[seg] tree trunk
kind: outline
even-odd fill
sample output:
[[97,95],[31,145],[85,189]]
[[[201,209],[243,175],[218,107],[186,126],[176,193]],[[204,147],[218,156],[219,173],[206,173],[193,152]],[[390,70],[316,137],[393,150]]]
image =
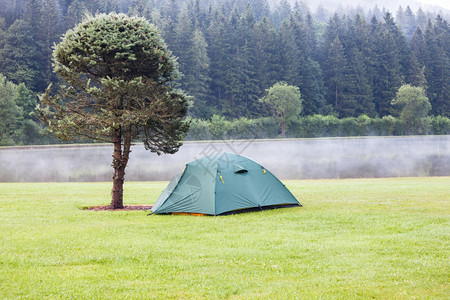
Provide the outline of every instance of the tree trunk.
[[284,139],[286,135],[286,124],[287,123],[283,122],[281,124],[281,134]]
[[336,83],[335,90],[335,109],[337,109],[338,103],[338,87]]
[[122,132],[121,128],[117,129],[114,129],[114,147],[113,160],[112,165],[114,169],[113,183],[112,194],[111,207],[114,209],[119,209],[123,208],[123,187],[125,174],[125,170],[129,157],[130,150],[131,144],[131,133],[128,127],[125,136],[124,146],[122,152]]

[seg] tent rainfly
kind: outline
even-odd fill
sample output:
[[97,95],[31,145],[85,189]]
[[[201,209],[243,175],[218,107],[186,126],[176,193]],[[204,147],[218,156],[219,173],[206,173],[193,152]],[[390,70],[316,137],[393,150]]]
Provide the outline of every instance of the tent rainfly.
[[222,215],[257,210],[296,206],[302,206],[288,189],[271,173],[253,160],[237,154],[223,153],[198,159],[187,164],[183,172],[174,177],[159,197],[152,209],[153,214],[177,214]]

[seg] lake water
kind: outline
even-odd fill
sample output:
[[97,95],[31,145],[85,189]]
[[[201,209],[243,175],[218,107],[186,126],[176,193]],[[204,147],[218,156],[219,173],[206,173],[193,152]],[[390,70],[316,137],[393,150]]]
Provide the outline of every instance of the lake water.
[[[262,140],[215,141],[211,142],[186,142],[176,154],[159,156],[144,149],[142,144],[133,145],[126,173],[126,181],[142,181],[169,180],[183,169],[188,162],[206,155],[217,155],[222,152],[229,152],[241,154],[258,162],[281,179],[361,178],[419,176],[450,176],[450,136],[415,136],[413,137],[377,137]],[[71,181],[111,181],[113,172],[111,166],[113,145],[98,145],[76,146],[6,147],[0,148],[0,182]]]

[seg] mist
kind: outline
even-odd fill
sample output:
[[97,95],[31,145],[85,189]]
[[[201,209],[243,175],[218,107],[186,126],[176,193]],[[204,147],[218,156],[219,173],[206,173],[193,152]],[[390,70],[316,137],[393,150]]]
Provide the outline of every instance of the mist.
[[[299,139],[269,140],[248,140],[205,142],[185,142],[177,154],[159,156],[144,149],[143,145],[139,144],[133,146],[125,177],[127,181],[161,181],[169,180],[183,169],[186,164],[205,155],[217,155],[223,152],[237,153],[248,157],[258,162],[281,179],[361,178],[423,176],[450,176],[450,136],[418,136],[416,137],[383,137]],[[112,145],[75,146],[11,147],[0,148],[0,182],[68,182],[111,181],[113,173],[112,164]]]
[[[437,11],[441,10],[445,11],[450,9],[448,4],[444,1],[440,1],[414,0],[379,0],[375,1],[371,0],[346,0],[337,2],[333,0],[323,0],[319,1],[313,0],[302,0],[301,2],[305,3],[308,7],[314,11],[317,7],[321,5],[328,10],[333,12],[338,11],[344,9],[350,9],[361,8],[365,10],[373,9],[376,4],[380,9],[385,8],[392,12],[396,12],[401,5],[405,9],[408,5],[412,10],[417,10],[418,8],[427,9],[433,11]],[[297,0],[288,1],[293,5]],[[275,3],[280,2],[275,0]]]

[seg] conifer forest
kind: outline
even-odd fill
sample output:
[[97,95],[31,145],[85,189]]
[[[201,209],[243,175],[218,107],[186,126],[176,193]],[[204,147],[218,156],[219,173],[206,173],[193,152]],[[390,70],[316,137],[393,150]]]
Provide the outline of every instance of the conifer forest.
[[[301,95],[301,111],[286,123],[286,135],[292,137],[305,137],[351,135],[450,134],[450,11],[430,11],[399,6],[395,12],[375,5],[369,9],[349,8],[332,11],[321,6],[313,10],[301,1],[273,0],[9,0],[0,0],[0,145],[48,144],[58,142],[54,137],[41,134],[42,126],[32,113],[47,85],[62,84],[53,72],[52,53],[54,45],[60,41],[62,35],[89,15],[114,12],[143,17],[156,25],[168,47],[177,60],[181,74],[180,86],[190,97],[191,139],[279,137],[281,131],[270,108],[261,101],[271,87],[280,82],[297,87]],[[431,106],[420,118],[427,118],[413,129],[408,127],[406,114],[394,100],[402,86],[420,87]]]

